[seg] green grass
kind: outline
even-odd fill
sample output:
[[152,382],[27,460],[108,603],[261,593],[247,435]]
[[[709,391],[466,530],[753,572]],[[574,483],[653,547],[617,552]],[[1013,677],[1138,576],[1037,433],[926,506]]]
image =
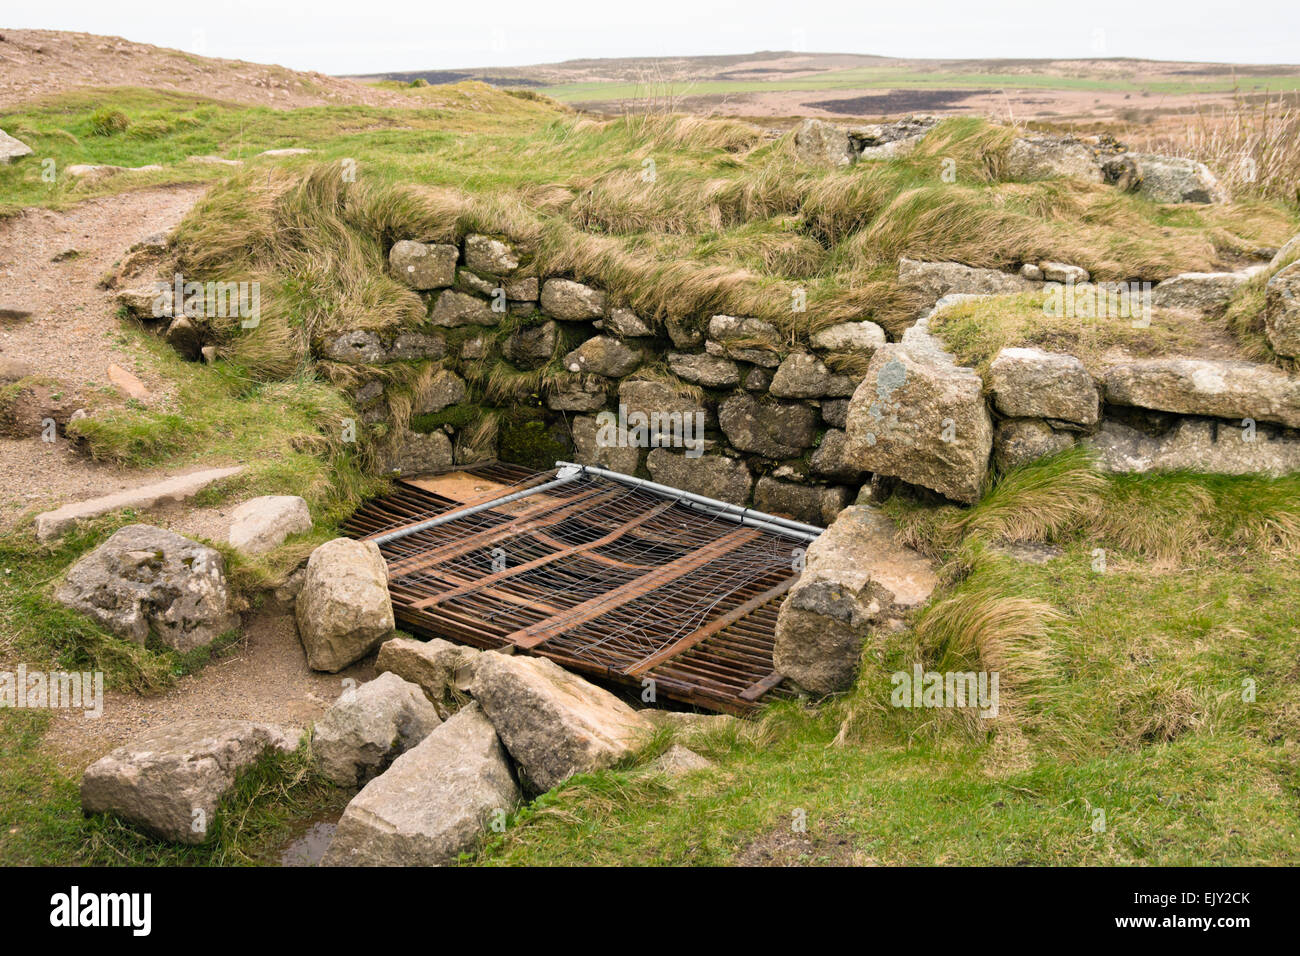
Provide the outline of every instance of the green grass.
[[[1068,455],[1005,477],[1007,491],[965,511],[892,500],[890,507],[914,540],[933,543],[948,583],[911,629],[882,642],[853,692],[818,708],[781,704],[734,740],[692,743],[718,766],[674,783],[635,766],[575,780],[518,814],[511,828],[488,844],[480,861],[490,864],[722,864],[753,861],[764,847],[780,862],[1003,865],[1294,865],[1300,858],[1292,836],[1300,820],[1300,775],[1296,762],[1300,707],[1294,664],[1300,645],[1300,480],[1163,476],[1079,480],[1086,462]],[[917,662],[934,669],[991,669],[1002,675],[999,718],[984,722],[965,711],[892,709],[888,674]],[[1064,553],[1047,565],[1022,564],[989,547],[1006,538],[1055,540]],[[1049,490],[1081,501],[1062,518]],[[1013,526],[1004,518],[1018,504],[1029,513]],[[791,830],[796,811],[806,814],[807,833]],[[1097,547],[1106,551],[1106,570],[1095,571]],[[1094,830],[1097,809],[1104,811],[1105,830]]]
[[269,754],[242,775],[237,785],[222,802],[210,826],[208,842],[196,848],[157,841],[107,816],[84,817],[80,809],[79,780],[64,773],[40,746],[50,715],[26,711],[0,711],[0,836],[0,866],[225,866],[278,864],[277,848],[293,837],[296,823],[342,810],[347,795],[314,774],[306,746],[289,755]]

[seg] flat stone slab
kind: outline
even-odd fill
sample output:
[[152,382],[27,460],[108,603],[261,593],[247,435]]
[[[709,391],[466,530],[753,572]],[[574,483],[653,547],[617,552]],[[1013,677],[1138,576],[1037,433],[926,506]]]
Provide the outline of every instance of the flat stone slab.
[[1132,406],[1182,414],[1241,420],[1246,418],[1300,428],[1300,377],[1290,375],[1274,367],[1243,362],[1190,359],[1146,359],[1114,365],[1104,372],[1105,401],[1109,404]]
[[45,542],[58,537],[74,525],[76,521],[97,517],[118,510],[129,509],[144,511],[152,509],[161,504],[181,501],[190,498],[216,481],[238,474],[244,470],[243,466],[207,469],[173,477],[158,482],[84,501],[67,504],[36,516],[36,532],[38,540]]

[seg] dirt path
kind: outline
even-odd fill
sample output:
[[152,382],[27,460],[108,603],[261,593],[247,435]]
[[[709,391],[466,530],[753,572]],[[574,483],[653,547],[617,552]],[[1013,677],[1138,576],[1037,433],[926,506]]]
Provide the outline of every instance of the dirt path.
[[374,678],[373,657],[334,675],[309,671],[291,615],[266,613],[246,619],[243,642],[196,674],[182,678],[160,697],[146,697],[114,691],[106,692],[102,716],[91,719],[79,711],[59,711],[44,738],[67,773],[78,775],[95,759],[150,729],[175,721],[205,717],[256,720],[305,729],[341,694],[345,678],[361,682]]
[[[31,313],[23,318],[0,319],[0,362],[58,382],[54,387],[64,402],[114,404],[126,399],[108,380],[108,366],[117,365],[139,376],[151,393],[145,404],[165,405],[170,397],[170,383],[159,380],[134,356],[122,336],[113,294],[97,284],[133,244],[153,235],[170,232],[203,194],[204,186],[138,190],[88,201],[62,212],[34,208],[0,223],[0,308]],[[11,528],[24,514],[138,485],[162,473],[135,472],[87,460],[61,438],[48,444],[35,432],[30,437],[0,438],[0,529]]]
[[[122,333],[113,293],[99,288],[99,281],[135,243],[155,234],[170,232],[199,199],[205,186],[141,190],[88,201],[65,211],[32,210],[0,223],[0,307],[31,313],[17,320],[0,320],[0,362],[19,363],[75,397],[114,405],[126,399],[108,384],[107,367],[114,363],[138,375],[151,392],[144,404],[165,407],[170,402],[172,383],[155,377],[148,363],[138,363]],[[307,667],[291,615],[263,613],[245,620],[243,640],[218,661],[181,680],[165,694],[148,698],[116,691],[107,693],[102,717],[90,720],[80,712],[58,711],[45,739],[69,774],[79,774],[88,763],[152,726],[192,717],[242,718],[304,728],[339,695],[343,677],[369,678],[371,665],[362,664],[336,675],[312,673]],[[187,469],[135,471],[88,460],[64,438],[48,444],[35,435],[29,438],[0,438],[0,530],[7,530],[32,512],[138,485]],[[224,540],[233,504],[207,508],[172,505],[143,516],[141,520],[193,537]]]

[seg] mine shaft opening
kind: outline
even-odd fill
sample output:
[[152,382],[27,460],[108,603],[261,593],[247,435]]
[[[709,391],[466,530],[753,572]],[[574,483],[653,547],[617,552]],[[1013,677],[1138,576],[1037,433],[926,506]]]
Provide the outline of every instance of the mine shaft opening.
[[394,482],[393,492],[367,503],[344,525],[347,535],[376,542],[386,562],[397,626],[423,638],[439,637],[485,649],[503,648],[543,656],[579,673],[639,689],[644,699],[672,701],[736,715],[749,715],[767,702],[794,696],[772,664],[775,627],[780,606],[801,572],[803,551],[822,529],[596,467],[562,463],[543,473],[505,462],[493,461]]

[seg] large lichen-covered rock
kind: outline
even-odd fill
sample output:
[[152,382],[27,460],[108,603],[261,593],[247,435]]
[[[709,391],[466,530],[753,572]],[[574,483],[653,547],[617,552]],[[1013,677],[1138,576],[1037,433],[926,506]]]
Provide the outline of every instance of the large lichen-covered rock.
[[84,813],[110,813],[162,839],[187,844],[199,844],[207,840],[221,800],[235,785],[239,775],[268,751],[292,752],[297,746],[298,733],[275,726],[246,720],[190,719],[156,728],[94,762],[83,774],[80,791]]
[[1144,359],[1115,365],[1106,370],[1103,377],[1106,403],[1116,405],[1133,406],[1155,410],[1239,420],[1249,418],[1259,422],[1270,422],[1294,428],[1300,426],[1300,376],[1290,375],[1274,367],[1243,362],[1190,359]]
[[1130,156],[1136,164],[1139,180],[1137,187],[1139,194],[1156,203],[1193,203],[1205,204],[1227,202],[1228,194],[1205,164],[1189,159],[1144,153],[1135,153]]
[[731,444],[738,450],[751,452],[775,460],[795,457],[814,445],[818,419],[817,411],[804,404],[761,401],[747,394],[729,396],[720,406],[718,416],[720,426]]
[[932,563],[922,555],[897,543],[895,525],[875,508],[854,505],[843,509],[833,523],[805,550],[803,571],[778,613],[773,654],[774,668],[809,692],[821,694],[847,690],[855,680],[864,647],[874,628],[924,603],[938,584]]
[[338,538],[321,545],[309,557],[303,586],[296,604],[296,616],[300,638],[306,652],[309,666],[314,670],[337,672],[374,650],[394,629],[393,610],[388,590],[386,563],[374,542]]
[[321,863],[326,866],[439,866],[453,864],[461,853],[474,849],[495,817],[504,818],[518,803],[521,796],[507,757],[495,730],[476,703],[463,708],[427,735],[418,745],[399,756],[383,774],[368,783],[347,806]]
[[386,671],[375,679],[346,690],[315,724],[312,736],[312,758],[321,774],[338,786],[351,788],[363,785],[383,771],[396,757],[415,746],[440,724],[439,714],[420,687]]
[[1068,432],[1055,430],[1045,422],[1037,419],[1008,419],[997,423],[994,440],[993,459],[1000,470],[1004,472],[1042,458],[1057,454],[1074,445],[1076,436]]
[[974,370],[959,366],[928,332],[924,318],[905,333],[903,342],[883,346],[873,355],[866,376],[851,399],[846,423],[847,441],[845,460],[867,472],[894,477],[938,492],[956,501],[971,503],[979,498],[992,444],[992,423],[982,392],[982,380]]
[[486,653],[477,661],[471,695],[480,705],[523,774],[539,791],[549,790],[575,774],[607,768],[633,751],[653,729],[651,723],[610,693],[569,672],[546,658]]
[[1099,394],[1093,380],[1081,361],[1072,355],[1048,352],[1032,348],[1004,348],[997,354],[989,368],[988,384],[998,411],[1010,417],[1055,419],[1084,426],[1095,425],[1099,416]]
[[594,374],[612,378],[620,378],[636,370],[642,363],[644,357],[640,350],[631,348],[615,337],[609,336],[596,336],[585,341],[576,349],[565,355],[564,365],[570,372]]
[[1265,330],[1268,341],[1275,352],[1283,356],[1300,358],[1300,261],[1279,270],[1266,284]]
[[232,607],[223,556],[218,551],[161,528],[140,524],[125,526],[71,567],[55,595],[59,602],[89,616],[113,633],[143,645],[152,632],[168,647],[182,652],[205,646],[218,637],[239,626],[239,617]]
[[675,488],[739,505],[747,505],[754,480],[749,468],[743,460],[720,455],[709,454],[689,458],[685,453],[657,447],[647,454],[646,465],[654,481]]
[[816,166],[836,168],[851,166],[855,161],[856,153],[851,144],[848,131],[819,119],[809,118],[802,121],[795,131],[794,138],[796,154],[803,162]]
[[311,530],[312,520],[306,501],[299,496],[285,495],[270,495],[256,497],[243,502],[232,511],[229,538],[231,546],[250,554],[264,553],[278,547],[289,535]]
[[401,240],[394,244],[389,253],[390,270],[393,276],[413,289],[423,291],[451,286],[455,279],[456,264],[459,257],[459,249],[453,244],[427,244],[409,240]]
[[1101,159],[1095,147],[1072,136],[1044,135],[1018,138],[1013,141],[1007,153],[1007,176],[1013,180],[1032,181],[1051,178],[1067,177],[1095,183],[1103,182],[1104,178]]
[[571,280],[554,278],[543,283],[540,302],[542,311],[550,317],[565,321],[590,321],[604,316],[607,304],[605,292]]
[[1098,453],[1098,467],[1105,471],[1127,473],[1185,470],[1202,473],[1235,475],[1260,474],[1278,476],[1300,472],[1300,438],[1268,426],[1251,428],[1212,419],[1184,418],[1161,432],[1141,430],[1115,420],[1103,421],[1098,433],[1085,439],[1085,443]]

